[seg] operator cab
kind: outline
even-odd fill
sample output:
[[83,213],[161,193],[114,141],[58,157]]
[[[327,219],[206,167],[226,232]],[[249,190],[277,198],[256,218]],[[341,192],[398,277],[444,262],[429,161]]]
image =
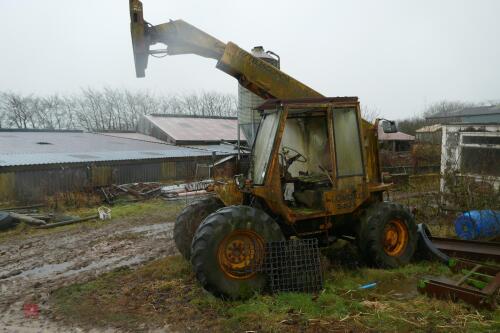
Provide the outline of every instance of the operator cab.
[[[263,185],[272,178],[268,170],[273,163],[278,165],[281,194],[286,205],[292,209],[302,209],[325,210],[324,193],[337,188],[339,178],[350,176],[363,176],[365,171],[363,161],[360,131],[359,105],[356,97],[330,98],[291,100],[270,100],[259,107],[262,117],[253,150],[250,177],[254,185]],[[277,154],[277,160],[273,159],[273,154]]]
[[308,208],[316,208],[315,203],[319,202],[318,197],[323,189],[330,189],[332,185],[330,178],[332,172],[331,147],[329,143],[327,120],[327,111],[313,108],[290,108],[288,113],[283,134],[279,148],[279,161],[284,200],[289,206],[294,207],[304,206]]

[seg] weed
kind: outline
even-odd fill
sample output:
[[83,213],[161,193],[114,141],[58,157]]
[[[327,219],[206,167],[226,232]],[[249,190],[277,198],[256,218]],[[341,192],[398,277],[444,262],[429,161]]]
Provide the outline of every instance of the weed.
[[57,193],[45,199],[45,204],[48,208],[59,211],[63,211],[68,209],[75,208],[90,207],[95,206],[102,202],[102,198],[93,191],[87,192],[67,192]]
[[[25,237],[33,235],[42,235],[52,233],[58,233],[72,231],[72,230],[84,232],[90,230],[107,226],[114,223],[122,223],[127,220],[130,221],[137,219],[141,222],[145,222],[149,224],[152,222],[163,222],[174,221],[177,214],[182,207],[182,203],[174,202],[169,202],[159,199],[133,203],[119,204],[112,207],[112,219],[109,221],[93,220],[51,229],[37,229],[27,226],[23,222],[10,230],[4,231],[0,233],[0,241],[17,237]],[[80,207],[64,211],[64,215],[69,216],[79,216],[84,217],[98,214],[96,207]],[[125,234],[114,236],[132,240],[134,236]],[[142,216],[148,216],[148,220],[144,221]]]
[[[152,262],[135,270],[125,269],[105,274],[91,282],[62,288],[53,293],[52,300],[55,311],[67,320],[90,326],[97,324],[104,326],[110,325],[136,331],[142,329],[141,323],[147,323],[153,327],[167,323],[175,330],[210,331],[227,332],[251,330],[270,332],[341,330],[412,331],[494,331],[500,327],[500,312],[477,311],[462,303],[452,303],[428,298],[417,293],[416,288],[419,279],[427,275],[452,276],[447,267],[436,263],[423,262],[392,270],[381,270],[362,267],[353,270],[333,268],[325,274],[325,289],[317,294],[293,293],[282,293],[274,295],[256,295],[246,301],[223,301],[202,290],[197,283],[189,264],[179,256],[174,256]],[[368,282],[378,282],[374,289],[360,290],[359,286]],[[95,309],[107,309],[102,312]]]

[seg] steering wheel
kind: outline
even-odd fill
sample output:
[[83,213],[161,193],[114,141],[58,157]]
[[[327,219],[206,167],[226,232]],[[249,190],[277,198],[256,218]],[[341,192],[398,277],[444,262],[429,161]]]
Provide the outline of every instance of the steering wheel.
[[[283,156],[285,157],[286,162],[287,166],[290,166],[292,163],[297,162],[304,163],[308,161],[308,160],[306,157],[296,150],[292,148],[285,146],[283,146],[282,149]],[[295,155],[287,159],[285,156],[289,153],[290,152],[296,153],[295,154]]]

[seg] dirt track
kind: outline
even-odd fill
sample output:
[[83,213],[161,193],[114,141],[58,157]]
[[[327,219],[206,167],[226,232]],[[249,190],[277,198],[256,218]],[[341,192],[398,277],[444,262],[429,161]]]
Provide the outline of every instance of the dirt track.
[[[50,292],[65,285],[86,281],[104,272],[123,266],[131,266],[176,253],[172,238],[173,223],[164,221],[161,216],[149,216],[147,217],[131,217],[110,222],[106,225],[98,228],[83,225],[77,228],[63,229],[47,234],[24,237],[15,237],[0,242],[0,332],[69,332],[73,331],[82,332],[80,328],[63,324],[52,315],[48,302]],[[24,304],[37,304],[41,311],[37,319],[26,318],[23,310]]]

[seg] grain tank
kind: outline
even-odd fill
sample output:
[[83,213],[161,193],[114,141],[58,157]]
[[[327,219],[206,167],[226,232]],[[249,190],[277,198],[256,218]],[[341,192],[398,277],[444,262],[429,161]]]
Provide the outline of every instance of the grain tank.
[[[254,139],[254,137],[258,127],[260,119],[259,113],[254,109],[261,105],[265,100],[245,88],[242,85],[238,84],[238,122],[240,134],[242,134],[242,139],[246,138],[248,146],[252,146]],[[266,52],[262,46],[257,46],[252,49],[252,55],[265,61],[278,68],[280,68],[280,63],[279,56],[270,51]]]

